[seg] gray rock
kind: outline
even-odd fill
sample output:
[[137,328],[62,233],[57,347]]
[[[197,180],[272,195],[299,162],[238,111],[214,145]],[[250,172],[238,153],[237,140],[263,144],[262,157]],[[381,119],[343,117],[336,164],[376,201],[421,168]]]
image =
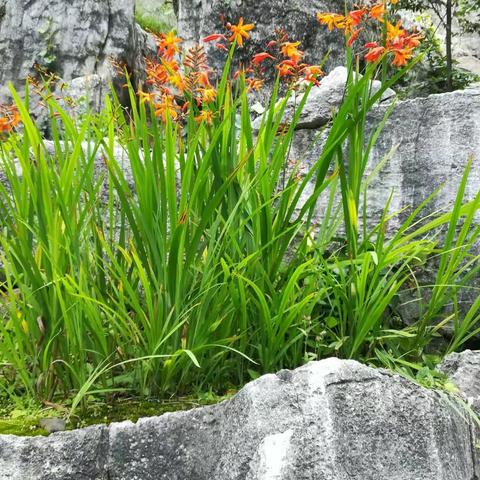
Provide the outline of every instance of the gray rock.
[[[389,118],[372,151],[368,173],[394,149],[391,157],[373,181],[369,190],[368,203],[369,220],[373,223],[378,220],[392,191],[391,212],[399,212],[404,209],[404,214],[389,222],[389,229],[392,233],[399,225],[402,218],[425,199],[437,188],[444,185],[442,191],[429,205],[425,213],[429,213],[450,208],[455,198],[459,182],[469,159],[474,160],[466,192],[466,198],[472,199],[478,191],[480,183],[480,89],[469,89],[464,91],[459,91],[398,102]],[[321,154],[323,142],[328,131],[305,129],[296,132],[292,148],[291,157],[307,167],[314,164]],[[367,130],[372,131],[380,124],[388,107],[382,105],[372,110],[367,121]],[[322,205],[320,204],[318,214],[320,220],[322,213]]]
[[480,478],[480,351],[466,350],[460,353],[453,353],[444,358],[437,370],[439,370],[447,375],[452,383],[458,388],[460,394],[477,415],[477,417],[471,426],[471,433],[474,445],[474,454],[476,478]]
[[139,420],[136,424],[126,422],[71,432],[58,433],[46,438],[19,438],[12,436],[0,436],[0,478],[16,480],[54,479],[173,480],[293,480],[315,479],[342,480],[355,478],[365,480],[474,480],[474,453],[469,420],[453,405],[452,400],[436,392],[427,390],[400,377],[350,361],[331,359],[314,362],[293,371],[284,370],[275,375],[266,375],[244,387],[233,399],[214,406]]
[[[334,0],[294,0],[284,1],[276,0],[266,1],[244,0],[214,0],[210,1],[194,0],[179,0],[177,9],[178,27],[179,36],[189,43],[197,42],[202,38],[210,34],[224,31],[221,16],[223,15],[226,21],[236,23],[240,17],[244,17],[246,22],[255,24],[255,28],[251,33],[251,40],[247,42],[242,51],[237,52],[242,62],[248,62],[254,53],[258,53],[265,50],[266,43],[274,38],[274,28],[284,28],[289,35],[291,40],[302,41],[302,47],[306,52],[306,62],[313,64],[319,64],[329,50],[330,52],[326,64],[327,70],[333,66],[344,63],[344,39],[341,32],[332,32],[318,24],[315,16],[317,12],[336,11],[343,10],[344,4]],[[225,56],[222,52],[212,49],[212,65],[218,69],[223,65]]]
[[447,375],[454,385],[458,388],[460,392],[480,415],[480,351],[466,350],[460,353],[453,353],[444,358],[438,369]]
[[8,101],[9,95],[7,84],[10,80],[17,89],[23,90],[27,75],[35,74],[34,65],[38,64],[52,72],[68,83],[79,77],[92,79],[90,86],[101,85],[94,95],[102,97],[106,86],[112,81],[119,87],[123,80],[119,80],[111,63],[112,58],[124,63],[134,70],[141,72],[143,68],[143,57],[148,40],[145,33],[134,22],[134,0],[108,0],[101,2],[94,0],[75,0],[67,2],[60,0],[0,0],[0,33],[0,54],[2,61],[0,68],[0,103]]
[[39,423],[40,427],[47,431],[49,433],[64,431],[66,430],[66,422],[64,419],[58,418],[43,418],[38,421],[40,422]]
[[[391,194],[390,213],[402,212],[388,221],[387,235],[394,234],[408,214],[439,187],[444,186],[440,192],[423,211],[422,216],[452,209],[462,175],[469,159],[473,162],[465,194],[466,199],[472,200],[480,188],[480,89],[464,90],[398,102],[372,150],[367,175],[391,152],[391,156],[370,184],[367,201],[367,222],[369,227],[376,225]],[[319,157],[329,128],[305,129],[296,131],[291,151],[291,159],[300,162],[306,171]],[[423,288],[419,293],[414,289],[407,289],[401,292],[396,310],[403,322],[409,324],[418,320],[421,309],[430,294],[428,288]],[[438,262],[429,262],[424,271],[415,272],[421,285],[431,285],[438,267]],[[372,110],[367,120],[367,130],[372,131],[380,124],[388,107],[381,105]],[[463,290],[459,296],[461,312],[465,312],[475,300],[478,290]],[[316,221],[321,223],[327,200],[326,196],[319,201],[316,213]],[[307,188],[301,200],[306,201],[313,191],[313,182]],[[480,254],[480,245],[476,245],[472,253]],[[447,304],[444,317],[453,312]],[[448,326],[443,331],[448,336],[452,331]],[[480,224],[480,211],[475,219]]]
[[[327,76],[320,80],[320,85],[312,87],[296,128],[299,129],[312,129],[319,128],[327,124],[331,119],[342,103],[345,94],[345,90],[348,79],[348,71],[346,67],[340,66],[332,70]],[[284,122],[288,124],[293,119],[295,108],[299,103],[303,96],[303,92],[298,92],[295,97],[290,97],[288,101],[284,116]],[[383,95],[381,101],[393,100],[396,94],[390,87]],[[374,79],[371,86],[371,90],[372,94],[378,91],[382,83]],[[257,131],[261,124],[262,118],[258,117],[252,125]]]
[[103,426],[94,426],[83,429],[66,432],[55,433],[47,437],[19,437],[11,435],[0,435],[0,480],[107,480],[105,469],[105,454],[108,448],[108,429]]

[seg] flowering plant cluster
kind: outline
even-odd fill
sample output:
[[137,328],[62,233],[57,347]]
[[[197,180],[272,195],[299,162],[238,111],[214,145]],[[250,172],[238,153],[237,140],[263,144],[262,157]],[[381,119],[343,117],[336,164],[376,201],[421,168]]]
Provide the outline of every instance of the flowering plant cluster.
[[[225,23],[226,33],[215,33],[203,38],[202,43],[188,49],[185,54],[180,47],[182,40],[172,32],[157,37],[159,61],[147,59],[147,83],[150,88],[150,92],[138,91],[141,101],[149,101],[154,107],[156,115],[165,121],[167,114],[173,120],[179,119],[187,110],[191,103],[199,110],[195,120],[211,123],[216,110],[214,105],[217,95],[217,90],[213,83],[215,72],[209,67],[204,44],[213,44],[215,48],[227,51],[240,47],[250,38],[250,31],[254,29],[254,25],[245,23],[242,17],[237,24]],[[300,42],[290,41],[287,34],[281,30],[275,30],[276,38],[267,43],[266,50],[253,56],[247,66],[243,65],[233,73],[232,80],[244,79],[247,91],[260,90],[264,83],[267,62],[271,63],[270,67],[275,69],[283,80],[290,85],[295,85],[301,80],[317,83],[322,72],[319,66],[309,65],[303,62],[304,52],[300,50]]]
[[412,58],[415,48],[419,46],[421,40],[419,35],[415,32],[411,33],[404,29],[400,20],[395,25],[388,20],[388,4],[395,5],[398,0],[384,0],[370,6],[366,6],[349,12],[345,15],[334,13],[317,13],[317,19],[320,24],[326,25],[330,31],[334,29],[342,30],[347,38],[347,46],[352,47],[357,40],[367,21],[379,22],[383,27],[384,37],[382,42],[372,41],[365,44],[365,60],[372,63],[388,55],[392,56],[391,64],[396,67],[401,67],[406,65],[408,61]]
[[[243,47],[245,41],[249,39],[254,26],[240,18],[237,24],[225,23],[225,33],[215,33],[203,38],[201,44],[192,47],[185,52],[181,48],[182,40],[172,32],[157,37],[159,60],[147,60],[147,72],[149,92],[138,91],[141,101],[147,101],[152,104],[158,117],[165,121],[168,115],[172,120],[178,120],[183,117],[192,103],[196,109],[196,120],[211,124],[218,110],[215,105],[217,94],[214,78],[216,73],[209,67],[204,44],[212,44],[216,48],[233,53],[233,49]],[[375,62],[392,55],[391,64],[396,67],[405,66],[412,57],[415,49],[420,43],[420,37],[416,32],[411,33],[404,29],[400,21],[393,25],[388,19],[388,4],[396,4],[398,0],[384,0],[351,11],[344,15],[336,13],[318,13],[317,18],[320,24],[326,25],[329,30],[337,29],[343,31],[347,39],[347,45],[350,49],[358,39],[360,33],[369,21],[378,22],[382,27],[383,34],[381,41],[371,41],[364,45],[364,57],[367,62]],[[242,65],[233,73],[231,81],[243,77],[247,91],[261,90],[268,70],[276,72],[282,81],[292,88],[304,81],[318,85],[323,73],[320,66],[304,63],[304,55],[299,41],[291,41],[285,31],[276,28],[274,39],[267,42],[264,50],[252,56],[248,65]]]

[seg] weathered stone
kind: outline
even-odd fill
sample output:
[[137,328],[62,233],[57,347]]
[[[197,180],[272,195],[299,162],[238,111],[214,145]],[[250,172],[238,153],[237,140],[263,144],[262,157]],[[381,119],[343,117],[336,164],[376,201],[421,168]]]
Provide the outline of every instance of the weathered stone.
[[[224,31],[222,18],[233,23],[237,22],[240,17],[244,17],[247,23],[255,22],[255,28],[251,33],[251,37],[242,50],[237,52],[243,62],[248,62],[254,54],[265,50],[266,43],[274,38],[274,28],[283,28],[288,33],[291,40],[301,41],[306,54],[306,62],[319,65],[328,51],[329,55],[326,64],[326,69],[344,63],[344,39],[340,32],[331,32],[318,24],[315,15],[319,12],[343,10],[344,5],[334,0],[297,0],[281,1],[277,0],[267,1],[245,0],[215,0],[206,2],[201,0],[178,0],[178,34],[188,43],[198,42],[202,38],[212,33]],[[224,64],[225,55],[221,51],[211,49],[212,65],[218,69]]]
[[115,80],[116,74],[110,60],[114,59],[127,65],[133,70],[141,71],[145,49],[149,42],[145,33],[134,22],[134,0],[109,0],[101,2],[94,0],[76,0],[68,2],[61,0],[2,0],[4,14],[0,18],[0,54],[2,61],[0,68],[0,103],[8,100],[9,94],[7,83],[11,81],[16,88],[22,90],[28,75],[35,74],[35,63],[54,73],[68,83],[79,77],[88,77],[101,85],[100,91],[96,91],[94,97],[100,96],[98,104],[104,95],[104,86]]
[[331,359],[313,362],[293,371],[284,370],[275,375],[266,375],[247,385],[232,399],[215,406],[143,419],[134,424],[126,422],[90,429],[59,433],[47,438],[19,438],[12,436],[0,436],[0,478],[15,480],[60,479],[159,480],[211,480],[302,480],[311,479],[340,480],[356,478],[364,480],[471,480],[475,478],[474,453],[468,417],[463,416],[448,398],[436,392],[427,390],[400,377],[350,361]]
[[[309,96],[296,127],[298,129],[312,129],[319,128],[327,124],[331,120],[338,109],[341,105],[345,95],[345,91],[348,78],[348,71],[346,67],[340,66],[334,69],[324,78],[320,80],[320,85],[312,87]],[[293,118],[296,107],[301,100],[304,93],[300,92],[289,98],[285,112],[283,121],[288,124]],[[388,88],[382,96],[381,101],[393,100],[396,94],[393,90]],[[374,80],[371,85],[371,94],[376,93],[381,86],[381,81]],[[260,117],[253,122],[252,126],[258,130],[261,124],[262,118]]]
[[[472,407],[477,416],[472,423],[471,428],[471,433],[474,447],[473,456],[475,463],[476,478],[480,478],[480,351],[466,350],[460,353],[453,353],[444,358],[438,368],[439,370],[447,375],[452,383],[457,387],[460,395],[464,398],[468,405]],[[470,413],[465,414],[470,416]]]
[[47,437],[18,437],[11,435],[0,435],[0,480],[108,480],[104,466],[105,462],[105,454],[108,448],[108,429],[103,426],[96,426],[74,431],[55,433]]
[[[398,102],[383,129],[371,153],[367,174],[392,151],[391,156],[370,184],[367,199],[367,222],[370,228],[377,224],[392,193],[389,213],[402,212],[397,216],[390,219],[387,226],[387,234],[391,236],[396,232],[406,216],[439,187],[443,187],[440,192],[424,209],[421,216],[452,209],[467,162],[471,159],[473,163],[465,193],[465,200],[472,200],[480,189],[480,89],[468,89],[467,90],[435,95]],[[291,159],[301,162],[306,171],[319,158],[329,129],[305,129],[296,131],[291,151]],[[431,293],[428,286],[419,291],[407,287],[399,293],[395,310],[406,325],[417,321]],[[432,285],[438,266],[438,262],[429,262],[422,271],[415,273],[420,286]],[[372,110],[367,119],[367,131],[372,132],[381,122],[389,106],[380,105]],[[466,312],[477,298],[477,290],[465,289],[459,293],[460,312]],[[316,212],[316,220],[321,223],[327,199],[325,197],[319,201]],[[302,198],[305,202],[315,187],[312,182],[307,188]],[[442,332],[448,336],[452,330],[447,325]],[[452,312],[447,305],[444,313],[447,317]],[[473,251],[480,254],[480,245],[476,244]],[[476,212],[476,221],[480,224],[480,212]]]
[[459,391],[468,401],[478,413],[480,416],[480,351],[466,350],[460,353],[453,353],[446,357],[439,366],[439,370],[446,374],[459,390]]
[[[439,195],[431,201],[425,213],[448,209],[453,205],[459,183],[469,159],[473,161],[471,172],[466,190],[466,199],[472,199],[478,191],[480,184],[480,89],[469,89],[462,91],[435,95],[398,102],[383,129],[371,153],[369,172],[394,149],[393,153],[372,183],[368,195],[368,212],[371,222],[379,219],[392,191],[393,195],[390,206],[390,212],[399,212],[405,210],[404,214],[389,221],[389,229],[393,232],[399,226],[402,217],[428,197],[435,189],[444,185]],[[320,130],[305,129],[296,132],[292,148],[291,156],[307,167],[311,166],[320,156],[327,131],[322,134]],[[380,106],[372,110],[367,120],[367,130],[371,132],[380,124],[389,106]],[[320,204],[317,218],[321,219],[322,208]]]

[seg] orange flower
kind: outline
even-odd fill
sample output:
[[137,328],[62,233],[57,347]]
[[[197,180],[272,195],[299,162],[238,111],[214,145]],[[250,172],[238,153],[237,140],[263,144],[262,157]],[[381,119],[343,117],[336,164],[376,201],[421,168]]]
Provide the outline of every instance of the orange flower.
[[249,78],[246,80],[247,84],[247,92],[249,92],[253,90],[258,91],[263,87],[264,81],[260,79],[256,78]]
[[204,71],[202,71],[198,73],[198,77],[197,78],[198,84],[204,87],[211,87],[208,75],[208,72]]
[[391,41],[398,37],[401,37],[406,35],[406,34],[405,30],[401,27],[401,21],[398,21],[396,25],[394,25],[391,23],[387,21],[387,41]]
[[339,28],[343,29],[345,24],[345,18],[343,15],[332,13],[317,13],[317,19],[322,25],[327,25],[329,30],[331,31],[335,28]]
[[368,12],[367,11],[364,7],[363,9],[353,10],[355,11],[350,11],[348,15],[352,22],[355,26],[360,24],[364,15]]
[[365,55],[365,60],[368,62],[375,62],[382,56],[386,49],[382,46],[375,46],[371,48],[370,48],[369,52]]
[[147,73],[148,83],[154,83],[152,84],[162,85],[166,83],[168,79],[168,73],[164,66],[161,64],[156,63],[150,60],[147,60]]
[[404,39],[405,44],[409,46],[410,48],[414,48],[418,47],[421,43],[421,36],[417,34],[411,34],[413,35],[406,36]]
[[169,80],[170,84],[174,87],[181,92],[183,92],[184,88],[184,83],[182,75],[178,74],[179,73],[175,73],[171,75],[170,74]]
[[379,21],[383,22],[385,13],[385,6],[383,2],[381,2],[371,7],[369,15],[371,19],[372,18]]
[[323,72],[319,66],[309,65],[302,69],[302,73],[304,76],[304,80],[319,85],[318,77],[322,76]]
[[199,115],[195,117],[195,121],[199,123],[204,122],[208,125],[212,125],[213,121],[213,112],[208,110],[202,110]]
[[266,52],[262,52],[255,55],[254,56],[252,59],[252,64],[256,65],[259,64],[267,59],[276,59],[272,55]]
[[361,29],[353,30],[347,42],[347,47],[351,47],[356,40],[357,40],[359,35],[361,31]]
[[8,133],[12,131],[20,122],[20,116],[15,106],[4,106],[0,105],[0,133]]
[[220,43],[216,43],[215,46],[218,49],[220,49],[228,52],[228,49],[224,44]]
[[407,62],[413,55],[413,54],[412,50],[408,48],[404,48],[404,49],[395,50],[393,51],[394,55],[394,58],[391,63],[394,66],[401,67],[407,64]]
[[291,75],[294,73],[294,69],[290,61],[284,61],[279,64],[275,67],[278,69],[280,77],[283,77]]
[[213,41],[217,41],[222,39],[225,40],[226,40],[225,36],[221,34],[212,34],[208,36],[203,38],[202,41],[206,43]]
[[281,53],[286,57],[290,58],[291,61],[295,63],[299,63],[297,62],[303,58],[304,52],[300,51],[297,47],[301,44],[298,40],[297,42],[286,42],[281,45]]
[[207,104],[215,100],[217,94],[216,93],[215,89],[211,87],[206,87],[204,88],[200,88],[199,90],[199,94],[200,92],[202,98],[202,102]]
[[172,120],[176,120],[178,116],[177,107],[174,102],[173,96],[165,94],[161,97],[161,102],[154,105],[156,117],[161,117],[165,123],[168,117]]
[[249,39],[250,37],[247,31],[251,31],[254,27],[254,24],[244,24],[244,19],[245,18],[241,17],[237,25],[230,25],[229,28],[232,34],[229,39],[230,43],[236,41],[239,46],[243,46],[243,39]]
[[175,53],[179,53],[180,49],[179,50],[179,45],[182,41],[180,38],[176,37],[174,31],[171,31],[167,34],[162,34],[159,42],[159,46],[160,50],[164,57],[168,59],[173,57]]
[[141,90],[140,89],[137,93],[137,94],[140,99],[140,103],[146,103],[144,102],[153,103],[154,99],[154,95],[151,93],[147,93]]

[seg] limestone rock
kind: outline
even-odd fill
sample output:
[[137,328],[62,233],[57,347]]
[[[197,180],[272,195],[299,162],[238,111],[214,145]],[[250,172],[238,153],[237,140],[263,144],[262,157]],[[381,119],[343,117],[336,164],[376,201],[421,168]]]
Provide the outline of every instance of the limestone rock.
[[[312,129],[319,128],[327,124],[331,119],[342,103],[345,94],[345,90],[348,79],[348,71],[346,67],[340,66],[334,69],[325,77],[321,79],[320,85],[312,87],[298,123],[296,129]],[[294,97],[290,97],[288,101],[284,116],[284,122],[288,124],[293,119],[295,107],[301,100],[304,93],[300,92]],[[381,101],[393,100],[395,93],[390,87],[383,95]],[[381,82],[374,80],[371,86],[371,91],[373,95],[381,87]],[[258,130],[263,119],[260,117],[253,122],[253,127]]]
[[96,0],[75,0],[67,2],[60,0],[0,0],[0,54],[2,61],[0,68],[0,103],[7,101],[9,94],[7,84],[10,80],[17,89],[23,90],[26,76],[36,73],[33,65],[38,64],[57,75],[67,83],[79,77],[97,79],[103,87],[95,92],[96,97],[103,92],[105,84],[109,84],[116,76],[111,63],[112,58],[125,63],[132,69],[140,69],[148,40],[145,33],[134,22],[134,0],[108,0],[100,2]]
[[466,350],[460,353],[453,353],[446,357],[439,366],[439,370],[446,374],[459,390],[460,392],[478,412],[480,415],[480,351]]
[[105,459],[104,455],[108,447],[108,432],[105,426],[94,426],[74,431],[55,433],[47,437],[18,437],[11,435],[0,435],[0,480],[107,480],[104,467]]
[[[421,215],[450,210],[454,203],[461,178],[469,158],[473,162],[465,194],[467,200],[472,200],[480,189],[480,88],[435,95],[398,102],[372,150],[367,174],[387,156],[391,156],[370,184],[367,199],[367,223],[370,228],[377,224],[391,194],[390,213],[401,213],[388,221],[387,234],[391,236],[397,231],[403,220],[416,207],[438,188],[443,186],[438,195],[430,202]],[[305,129],[296,131],[291,152],[291,159],[300,162],[306,171],[320,156],[329,129]],[[396,312],[404,323],[410,324],[418,320],[421,307],[430,296],[430,288],[423,288],[420,292],[407,287],[399,293]],[[421,285],[432,285],[438,266],[438,258],[435,262],[429,262],[422,271],[416,272],[416,276]],[[372,110],[367,119],[367,130],[371,132],[380,124],[388,107],[381,105]],[[478,293],[476,289],[465,289],[459,294],[460,311],[465,313],[474,302]],[[316,221],[321,223],[327,200],[325,195],[319,202],[316,211]],[[313,181],[305,190],[302,200],[306,201],[314,189]],[[452,333],[448,326],[442,330],[447,337]],[[480,254],[480,245],[476,244],[472,253]],[[447,305],[445,317],[452,313]],[[475,219],[480,225],[480,212]]]
[[[468,160],[473,160],[470,178],[466,191],[466,198],[472,199],[477,192],[480,184],[480,88],[435,95],[398,102],[389,118],[372,151],[370,162],[370,171],[395,148],[391,157],[371,184],[368,197],[368,212],[372,222],[378,219],[392,191],[391,212],[398,212],[406,208],[404,215],[428,197],[435,189],[444,185],[440,193],[430,204],[426,213],[445,209],[452,206],[457,192],[457,188]],[[307,167],[311,165],[319,158],[327,131],[321,136],[319,130],[304,129],[296,132],[292,149],[292,158],[301,162]],[[372,131],[380,124],[388,107],[380,105],[372,110],[367,121],[367,130]],[[393,232],[398,227],[400,220],[391,219],[389,227]],[[320,206],[318,213],[320,219],[323,210]]]
[[365,480],[474,480],[474,454],[469,421],[452,406],[452,401],[436,392],[427,390],[400,377],[350,361],[331,359],[310,363],[293,371],[282,371],[275,375],[266,375],[244,387],[233,399],[214,406],[139,420],[136,424],[126,422],[70,432],[57,433],[47,438],[19,438],[12,436],[0,436],[0,478],[15,480],[59,479],[160,480],[211,480],[296,480],[317,479],[342,480],[355,478]]
[[[210,1],[194,0],[179,0],[177,16],[178,20],[178,33],[187,43],[197,42],[202,38],[210,34],[223,31],[222,15],[226,21],[236,23],[240,17],[244,17],[246,22],[255,24],[255,28],[252,32],[251,39],[239,53],[242,61],[249,61],[254,53],[258,53],[265,50],[266,43],[274,38],[274,28],[281,28],[285,29],[291,40],[302,41],[302,47],[306,52],[306,62],[313,64],[319,64],[330,49],[325,69],[344,63],[344,39],[340,32],[330,32],[325,28],[319,25],[315,16],[317,12],[334,11],[344,8],[343,3],[333,0],[295,0],[283,1],[275,0],[267,1],[245,0],[214,0]],[[223,65],[225,56],[222,52],[212,49],[211,53],[213,57],[212,65],[219,68]]]

